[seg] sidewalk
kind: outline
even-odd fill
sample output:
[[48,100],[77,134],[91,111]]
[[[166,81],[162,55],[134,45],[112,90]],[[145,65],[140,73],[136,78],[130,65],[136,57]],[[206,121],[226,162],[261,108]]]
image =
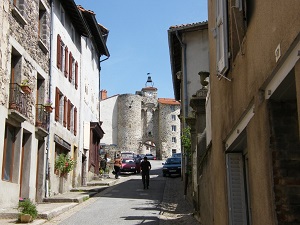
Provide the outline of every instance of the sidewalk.
[[[89,182],[86,187],[81,187],[72,189],[71,191],[66,193],[53,196],[44,200],[44,202],[37,205],[38,214],[38,218],[29,224],[35,225],[42,224],[51,219],[69,210],[79,204],[83,202],[93,196],[118,182],[118,180],[111,178],[105,178],[100,180],[96,180]],[[11,208],[1,209],[0,207],[0,225],[13,224],[17,222],[18,212],[17,208]]]

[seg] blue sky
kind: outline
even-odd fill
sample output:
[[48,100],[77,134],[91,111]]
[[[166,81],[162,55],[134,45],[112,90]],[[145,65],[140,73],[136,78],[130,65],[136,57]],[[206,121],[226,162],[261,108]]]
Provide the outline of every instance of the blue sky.
[[94,11],[98,22],[104,26],[109,30],[109,34],[107,44],[110,54],[110,58],[101,63],[101,89],[106,89],[109,95],[133,93],[140,90],[144,87],[148,77],[147,72],[151,75],[154,87],[158,88],[158,98],[174,98],[171,71],[167,31],[170,26],[206,21],[207,19],[207,0],[191,0],[187,1],[179,0],[75,0],[77,5],[82,5],[85,9]]

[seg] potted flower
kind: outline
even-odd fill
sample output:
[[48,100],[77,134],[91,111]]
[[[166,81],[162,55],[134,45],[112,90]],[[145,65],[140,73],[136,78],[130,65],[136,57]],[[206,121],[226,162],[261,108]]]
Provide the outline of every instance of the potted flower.
[[31,88],[29,86],[29,80],[28,79],[24,79],[20,84],[20,86],[22,90],[25,94],[30,94],[31,92]]
[[61,177],[66,175],[75,168],[76,161],[71,158],[71,157],[67,155],[62,153],[56,158],[54,167],[55,171],[55,174],[59,175]]
[[50,99],[48,99],[44,105],[46,112],[47,112],[51,113],[53,110],[52,103]]
[[20,211],[19,218],[20,222],[25,223],[31,222],[33,220],[37,218],[38,212],[36,208],[36,205],[29,199],[24,199],[26,200],[20,199],[18,206],[19,213]]

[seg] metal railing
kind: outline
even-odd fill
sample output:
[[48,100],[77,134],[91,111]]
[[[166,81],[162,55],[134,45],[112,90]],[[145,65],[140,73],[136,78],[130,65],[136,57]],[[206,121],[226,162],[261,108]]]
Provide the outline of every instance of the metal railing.
[[40,104],[36,104],[36,126],[39,127],[40,127],[46,130],[48,129],[48,126],[49,114],[45,109],[44,105]]
[[22,90],[20,85],[16,83],[10,83],[9,100],[9,109],[13,109],[17,111],[28,118],[27,99],[27,94],[25,94]]

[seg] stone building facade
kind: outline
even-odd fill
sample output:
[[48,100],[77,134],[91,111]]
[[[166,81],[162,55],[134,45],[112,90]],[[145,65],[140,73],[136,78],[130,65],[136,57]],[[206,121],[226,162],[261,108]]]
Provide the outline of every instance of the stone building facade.
[[[99,173],[98,151],[103,132],[101,128],[99,106],[100,60],[101,56],[109,57],[106,41],[108,30],[98,23],[93,12],[76,5],[73,0],[38,0],[18,1],[2,0],[0,4],[0,108],[0,125],[4,129],[0,129],[0,207],[16,206],[20,198],[28,198],[35,202],[40,202],[51,195],[64,192],[75,186],[83,185]],[[76,167],[62,178],[55,169],[55,164],[57,157],[62,152],[76,160]]]
[[[139,154],[151,153],[160,159],[163,159],[169,157],[174,153],[181,152],[180,129],[180,122],[178,116],[180,112],[180,103],[173,99],[161,98],[157,98],[157,89],[152,86],[147,86],[133,94],[121,94],[115,97],[114,95],[116,107],[111,105],[110,98],[102,99],[101,104],[101,122],[109,124],[117,124],[117,129],[113,129],[113,127],[106,127],[104,130],[105,134],[102,140],[104,143],[104,148],[108,150],[112,148],[116,151],[130,151]],[[111,108],[117,108],[117,112],[113,112],[117,115],[112,117],[110,113],[105,113],[106,103],[110,105]],[[109,142],[113,139],[105,138],[106,134],[117,136],[115,143]],[[112,118],[117,121],[112,122]]]
[[50,8],[49,1],[40,0],[20,1],[14,1],[4,0],[0,2],[0,22],[1,26],[0,33],[1,40],[0,47],[0,111],[1,117],[0,122],[2,129],[0,131],[0,165],[1,169],[0,190],[0,205],[4,207],[12,205],[16,205],[20,198],[28,198],[39,201],[43,198],[45,175],[45,154],[47,150],[48,123],[49,113],[46,112],[43,105],[49,97],[49,61],[50,55],[49,51],[50,29]]

